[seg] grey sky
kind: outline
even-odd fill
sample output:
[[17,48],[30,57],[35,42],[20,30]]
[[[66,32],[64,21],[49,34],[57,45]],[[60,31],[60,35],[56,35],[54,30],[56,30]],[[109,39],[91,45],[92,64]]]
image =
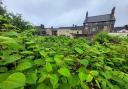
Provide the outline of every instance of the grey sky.
[[110,13],[111,10],[113,6],[116,6],[116,26],[121,26],[127,24],[128,24],[128,0],[4,0],[4,5],[6,5],[8,10],[11,12],[17,13],[21,13],[25,19],[36,25],[44,24],[44,25],[48,27],[51,26],[59,27],[60,26],[71,26],[72,24],[81,25],[82,25],[83,22],[85,18],[86,12],[87,11],[89,11],[89,16],[93,16],[97,15]]

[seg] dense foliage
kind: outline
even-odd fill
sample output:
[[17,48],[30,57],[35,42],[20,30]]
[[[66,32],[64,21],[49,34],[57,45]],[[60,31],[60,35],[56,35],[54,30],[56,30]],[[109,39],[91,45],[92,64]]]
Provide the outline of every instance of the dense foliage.
[[5,15],[6,14],[6,10],[4,6],[3,7],[3,3],[2,0],[0,0],[0,15]]
[[27,21],[26,21],[23,19],[21,14],[16,14],[10,13],[8,12],[3,4],[2,0],[0,0],[0,29],[16,29],[20,31],[32,29],[34,28],[31,23],[30,23]]
[[84,39],[81,38],[77,39],[72,39],[61,36],[60,37],[56,37],[52,36],[46,37],[32,35],[34,32],[34,30],[27,31],[27,30],[20,33],[16,32],[18,31],[10,30],[12,31],[8,31],[0,32],[0,89],[127,89],[128,87],[128,39],[127,37],[123,38],[114,37],[110,37],[106,34],[101,34],[95,37],[94,41],[89,42]]

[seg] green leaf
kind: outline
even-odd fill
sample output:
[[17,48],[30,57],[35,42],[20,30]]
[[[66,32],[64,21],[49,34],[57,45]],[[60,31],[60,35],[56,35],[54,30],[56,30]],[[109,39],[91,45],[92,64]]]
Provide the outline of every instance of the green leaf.
[[65,84],[68,83],[68,81],[67,77],[61,77],[62,84],[63,83]]
[[63,61],[62,62],[63,55],[55,55],[54,59],[57,65],[62,65]]
[[121,88],[117,85],[113,85],[113,89],[119,89]]
[[108,66],[105,66],[104,69],[107,70],[112,70],[112,67]]
[[89,89],[89,86],[83,82],[81,82],[81,85],[82,89]]
[[85,81],[86,79],[86,82],[91,82],[93,78],[93,76],[89,74],[85,74],[84,72],[79,72],[79,77],[81,82]]
[[101,72],[102,75],[107,79],[113,78],[112,77],[112,72],[110,71],[104,71],[106,72]]
[[85,59],[81,60],[80,59],[80,63],[85,66],[87,66],[89,63],[89,61]]
[[52,57],[49,57],[45,58],[46,63],[47,62],[51,62],[49,63],[54,62],[53,58]]
[[18,36],[18,33],[14,31],[10,31],[8,32],[4,32],[3,31],[2,36],[5,36],[8,37],[6,36],[10,37],[14,37]]
[[65,57],[64,60],[65,63],[71,65],[69,64],[74,64],[74,62],[73,58],[67,57]]
[[41,74],[43,75],[39,78],[38,83],[40,83],[44,81],[48,76],[48,74],[44,73]]
[[93,76],[89,74],[88,75],[86,79],[86,82],[91,82],[93,78]]
[[64,67],[65,68],[60,68],[58,71],[62,76],[69,77],[71,76],[70,71],[68,68]]
[[106,80],[104,78],[101,82],[101,85],[103,89],[109,89],[107,87]]
[[83,52],[83,50],[77,47],[76,46],[75,51],[78,52],[80,54],[84,53]]
[[15,39],[8,37],[0,36],[0,45],[3,45],[10,49],[15,49],[16,50],[22,48],[22,46],[18,44],[18,43]]
[[35,62],[34,63],[38,66],[44,65],[44,61],[41,59],[37,59],[33,61]]
[[16,72],[18,73],[14,73],[9,76],[6,80],[2,82],[0,87],[3,89],[12,89],[21,87],[25,86],[25,83],[26,79],[24,74],[22,73]]
[[45,66],[47,71],[47,72],[51,72],[52,70],[52,65],[51,64],[47,62]]
[[24,51],[20,53],[23,55],[34,55],[32,51]]
[[42,83],[43,84],[38,85],[37,88],[38,89],[51,89],[51,88],[47,86],[49,85],[46,85]]
[[96,83],[99,89],[101,89],[100,85],[98,81],[99,80],[95,80]]
[[7,67],[0,67],[0,73],[3,72],[7,72],[8,71]]
[[99,75],[99,72],[95,70],[93,70],[89,72],[92,74],[90,75],[97,76]]
[[47,53],[44,51],[40,51],[41,56],[43,57],[47,57]]
[[73,75],[75,76],[71,76],[68,78],[69,84],[73,87],[74,87],[80,84],[80,80],[78,76],[79,75]]
[[31,84],[36,84],[37,78],[38,78],[36,73],[28,73],[26,76],[26,83]]
[[58,89],[71,89],[71,86],[69,84],[63,83],[65,84],[60,84],[60,88]]
[[17,67],[16,70],[21,71],[31,68],[33,65],[30,61],[26,60],[21,62],[20,62]]
[[63,59],[66,61],[73,61],[73,59],[71,58],[66,57],[66,58]]
[[22,57],[20,55],[16,54],[12,55],[8,56],[10,55],[4,55],[5,62],[4,63],[5,65],[11,63],[12,63],[20,59]]
[[58,81],[59,79],[57,75],[56,74],[52,74],[51,76],[50,74],[50,81],[53,87],[53,89],[57,88],[58,86]]
[[79,72],[79,75],[78,73],[80,81],[82,82],[86,80],[87,76],[88,75],[83,72]]
[[8,72],[6,73],[0,73],[0,83],[7,79],[7,77],[11,74]]

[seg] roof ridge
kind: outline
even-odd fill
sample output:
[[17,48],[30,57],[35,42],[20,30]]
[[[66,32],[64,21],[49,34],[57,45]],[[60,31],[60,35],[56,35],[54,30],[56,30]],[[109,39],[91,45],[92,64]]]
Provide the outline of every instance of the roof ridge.
[[90,16],[87,18],[92,17],[96,17],[108,15],[112,15],[110,14],[105,14],[103,15],[92,16]]

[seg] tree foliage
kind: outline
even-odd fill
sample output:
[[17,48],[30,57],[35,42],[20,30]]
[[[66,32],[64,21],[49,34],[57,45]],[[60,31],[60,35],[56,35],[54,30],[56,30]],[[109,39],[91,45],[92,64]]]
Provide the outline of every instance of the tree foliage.
[[3,7],[3,3],[2,0],[0,0],[0,15],[5,15],[6,14],[6,10],[4,6]]
[[0,29],[4,29],[8,30],[9,29],[16,29],[20,31],[31,29],[33,29],[34,28],[31,23],[30,23],[27,21],[26,21],[23,19],[21,14],[15,14],[8,12],[4,6],[3,7],[3,3],[4,2],[0,1]]
[[12,13],[9,13],[10,23],[12,25],[18,28],[22,31],[24,30],[31,29],[33,28],[32,24],[31,24],[23,19],[21,14],[16,14],[16,15]]

